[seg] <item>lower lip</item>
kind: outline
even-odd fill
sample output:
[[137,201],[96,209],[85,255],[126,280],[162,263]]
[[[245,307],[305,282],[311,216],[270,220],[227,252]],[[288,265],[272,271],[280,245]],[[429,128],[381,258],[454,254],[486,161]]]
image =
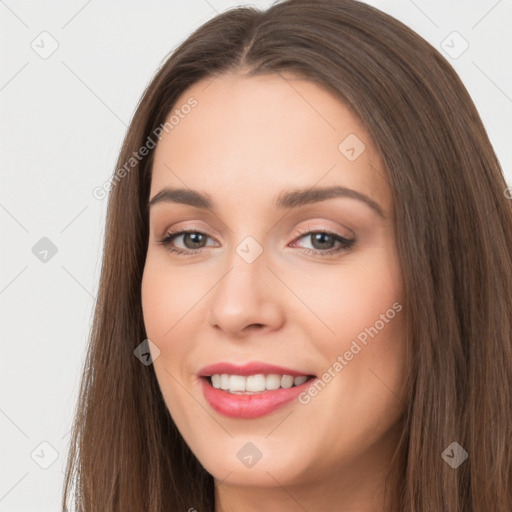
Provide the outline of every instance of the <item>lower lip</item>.
[[247,395],[243,394],[236,394],[213,387],[206,378],[201,378],[201,387],[203,394],[213,409],[219,413],[229,417],[240,418],[256,418],[266,415],[283,406],[294,399],[310,385],[316,378],[312,378],[300,385],[285,389],[269,390],[259,393]]

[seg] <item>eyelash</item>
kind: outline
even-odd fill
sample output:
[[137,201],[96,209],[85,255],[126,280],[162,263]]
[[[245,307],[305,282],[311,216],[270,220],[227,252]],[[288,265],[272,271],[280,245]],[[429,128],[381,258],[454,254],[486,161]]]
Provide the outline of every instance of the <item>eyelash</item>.
[[[323,251],[306,248],[302,248],[303,253],[324,256],[328,256],[337,253],[342,253],[349,250],[355,243],[355,239],[348,239],[328,230],[308,231],[306,227],[305,230],[298,230],[300,235],[296,240],[303,238],[308,235],[317,234],[323,234],[333,236],[335,240],[340,242],[342,244],[336,248]],[[201,253],[203,248],[194,250],[190,249],[186,250],[170,246],[171,242],[176,238],[184,234],[199,234],[208,237],[209,235],[199,230],[192,229],[172,232],[174,231],[169,232],[157,242],[159,244],[165,247],[169,252],[180,255],[195,255]]]

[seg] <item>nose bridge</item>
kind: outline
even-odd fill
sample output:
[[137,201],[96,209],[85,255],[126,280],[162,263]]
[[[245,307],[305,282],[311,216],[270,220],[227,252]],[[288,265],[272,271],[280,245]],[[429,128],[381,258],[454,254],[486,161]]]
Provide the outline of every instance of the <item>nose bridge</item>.
[[247,236],[231,250],[227,264],[228,269],[212,292],[210,303],[210,323],[233,333],[243,330],[247,326],[253,324],[276,327],[280,320],[280,310],[276,294],[274,289],[273,276],[267,267],[269,263],[268,257],[261,244],[253,236]]
[[262,291],[268,288],[268,277],[269,272],[267,268],[268,260],[264,253],[263,248],[253,237],[247,237],[235,246],[228,258],[228,272],[218,285],[217,290],[217,300],[219,295],[225,296],[223,299],[234,300],[241,305],[247,306],[251,303],[258,303],[262,298]]

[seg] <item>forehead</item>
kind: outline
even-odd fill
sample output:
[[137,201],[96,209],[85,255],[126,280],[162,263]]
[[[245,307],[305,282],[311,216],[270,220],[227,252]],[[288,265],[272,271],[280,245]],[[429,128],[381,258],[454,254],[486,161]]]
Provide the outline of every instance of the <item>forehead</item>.
[[[264,197],[268,203],[281,191],[289,188],[340,185],[356,189],[376,200],[387,209],[391,206],[391,196],[379,155],[363,126],[342,101],[318,84],[291,76],[274,74],[250,77],[228,73],[196,83],[181,94],[167,120],[172,119],[157,145],[152,174],[151,197],[165,186],[188,187],[221,196],[220,201],[228,196],[242,207],[249,201]],[[185,107],[194,103],[194,108]]]

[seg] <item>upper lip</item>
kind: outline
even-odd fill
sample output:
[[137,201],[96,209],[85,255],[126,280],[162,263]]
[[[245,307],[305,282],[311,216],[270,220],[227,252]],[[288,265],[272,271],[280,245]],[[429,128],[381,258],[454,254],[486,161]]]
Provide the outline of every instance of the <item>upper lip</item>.
[[284,367],[257,361],[249,362],[243,365],[238,365],[227,362],[220,362],[208,365],[199,370],[198,375],[200,377],[209,377],[215,374],[220,374],[241,375],[246,376],[260,374],[272,374],[296,376],[307,376],[311,375],[309,372],[299,371]]

